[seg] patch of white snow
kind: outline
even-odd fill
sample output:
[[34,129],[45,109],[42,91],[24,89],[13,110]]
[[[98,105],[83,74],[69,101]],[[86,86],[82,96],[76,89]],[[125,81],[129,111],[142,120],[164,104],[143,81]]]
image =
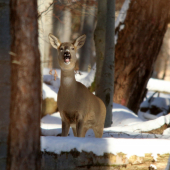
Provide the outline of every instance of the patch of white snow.
[[[50,88],[49,86],[44,83],[42,85],[43,99],[48,98],[54,98],[55,101],[57,101],[57,93]],[[52,86],[52,88],[53,88],[53,87]]]
[[170,93],[170,81],[167,81],[158,79],[150,78],[147,85],[148,90],[155,91],[163,92]]
[[133,155],[138,155],[136,156],[144,157],[146,152],[147,153],[152,153],[152,156],[154,156],[155,161],[157,157],[157,154],[163,154],[170,153],[170,140],[160,139],[159,140],[155,139],[125,139],[105,138],[100,138],[102,139],[96,138],[91,138],[63,137],[48,137],[42,136],[41,139],[41,151],[52,152],[58,154],[62,152],[68,152],[75,148],[80,152],[84,151],[88,152],[92,152],[91,151],[95,154],[99,156],[101,156],[105,153],[111,153],[116,155],[118,153],[122,152],[127,155],[128,158]]

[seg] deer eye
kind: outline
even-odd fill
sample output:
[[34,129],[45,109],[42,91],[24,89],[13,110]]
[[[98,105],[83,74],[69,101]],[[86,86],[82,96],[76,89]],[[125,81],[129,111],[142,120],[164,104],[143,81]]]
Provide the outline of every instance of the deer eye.
[[71,50],[74,50],[74,47],[72,47]]
[[60,51],[64,50],[61,46]]

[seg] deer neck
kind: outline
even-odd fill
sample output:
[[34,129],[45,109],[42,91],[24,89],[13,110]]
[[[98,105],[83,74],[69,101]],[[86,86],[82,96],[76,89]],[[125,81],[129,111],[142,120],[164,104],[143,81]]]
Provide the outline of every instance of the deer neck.
[[62,70],[61,71],[61,83],[60,88],[63,89],[68,90],[66,89],[71,89],[72,92],[75,87],[76,83],[74,70],[68,70],[70,71]]

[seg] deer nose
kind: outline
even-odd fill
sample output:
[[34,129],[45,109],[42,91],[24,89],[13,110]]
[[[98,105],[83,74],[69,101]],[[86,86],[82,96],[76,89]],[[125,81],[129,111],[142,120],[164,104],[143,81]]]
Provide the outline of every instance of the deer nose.
[[64,56],[70,56],[70,52],[66,52],[68,51],[64,52]]
[[69,58],[70,60],[71,56],[70,52],[64,52],[64,58]]

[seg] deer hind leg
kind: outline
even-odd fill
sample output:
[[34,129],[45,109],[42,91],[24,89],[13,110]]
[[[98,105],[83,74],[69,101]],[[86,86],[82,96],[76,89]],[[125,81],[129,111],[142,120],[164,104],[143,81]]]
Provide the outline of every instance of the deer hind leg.
[[96,138],[101,138],[103,135],[103,127],[94,127],[93,130]]
[[62,122],[62,136],[68,136],[68,133],[70,128],[70,124],[63,121]]

